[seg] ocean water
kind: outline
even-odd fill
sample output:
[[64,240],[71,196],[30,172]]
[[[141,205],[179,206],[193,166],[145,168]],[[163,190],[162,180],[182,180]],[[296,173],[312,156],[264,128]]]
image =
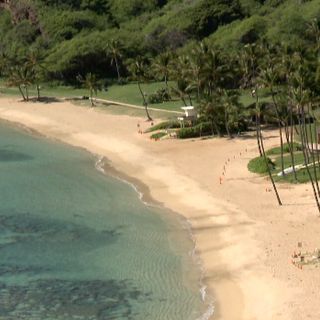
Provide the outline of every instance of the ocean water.
[[136,191],[128,185],[110,176],[101,174],[95,167],[96,157],[80,149],[74,148],[28,133],[24,130],[0,122],[0,320],[66,320],[157,319],[188,320],[205,319],[210,313],[201,293],[200,268],[192,253],[193,245],[185,223],[180,217],[163,209],[147,206],[141,202]]

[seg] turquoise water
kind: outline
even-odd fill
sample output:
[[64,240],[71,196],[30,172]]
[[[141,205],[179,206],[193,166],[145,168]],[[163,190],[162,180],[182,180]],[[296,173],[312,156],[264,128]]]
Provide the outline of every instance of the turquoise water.
[[40,320],[49,319],[60,320],[83,319],[87,320],[106,319],[155,319],[192,320],[199,319],[206,309],[200,295],[199,269],[191,254],[193,246],[182,220],[178,217],[164,210],[145,206],[131,187],[116,179],[99,173],[94,167],[96,159],[85,151],[44,139],[1,123],[0,128],[0,320]]

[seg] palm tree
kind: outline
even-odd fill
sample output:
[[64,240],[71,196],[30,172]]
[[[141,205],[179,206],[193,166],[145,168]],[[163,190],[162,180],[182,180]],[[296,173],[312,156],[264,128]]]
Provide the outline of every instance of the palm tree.
[[271,172],[269,160],[266,155],[265,149],[264,146],[264,140],[262,132],[260,116],[261,116],[260,107],[259,95],[258,86],[256,86],[255,90],[252,95],[256,98],[256,114],[257,134],[258,138],[260,147],[261,148],[262,156],[264,159],[267,169],[268,174],[277,199],[279,205],[281,206],[282,204],[276,185]]
[[112,39],[107,45],[107,52],[111,57],[111,65],[115,65],[117,73],[118,81],[119,85],[121,83],[121,79],[120,70],[119,61],[122,57],[122,45],[120,41],[118,40],[114,40]]
[[[291,83],[294,102],[298,111],[298,122],[300,134],[302,149],[307,172],[312,187],[314,198],[316,202],[319,213],[320,211],[320,203],[319,199],[320,191],[316,170],[315,159],[314,154],[310,148],[310,143],[309,139],[311,139],[311,144],[313,144],[312,133],[310,137],[308,134],[306,124],[306,107],[310,101],[310,90],[308,87],[307,80],[311,77],[310,70],[307,65],[306,62],[301,53],[298,52],[295,56],[297,66],[295,72],[291,76]],[[314,172],[315,180],[313,178],[311,172],[309,168],[310,158],[310,153],[311,155]]]
[[189,80],[192,85],[196,88],[197,97],[197,101],[200,101],[200,96],[203,83],[203,78],[202,76],[204,64],[206,57],[206,56],[208,49],[207,45],[203,42],[201,42],[201,43],[191,50],[191,54],[189,57],[190,72],[190,76],[191,76]]
[[164,80],[167,91],[168,91],[168,81],[170,70],[170,65],[172,58],[172,54],[168,52],[167,52],[160,54],[155,60],[154,58],[153,64],[152,66],[155,72],[159,77],[162,80]]
[[137,81],[139,91],[142,97],[143,101],[143,105],[144,105],[147,118],[148,121],[152,121],[152,119],[149,113],[148,108],[148,102],[146,98],[146,96],[142,89],[141,84],[144,81],[148,78],[147,70],[146,66],[146,62],[143,58],[139,57],[130,65],[129,66],[129,70],[133,79]]
[[100,91],[100,87],[95,74],[89,73],[87,74],[86,75],[84,79],[79,75],[78,77],[77,77],[80,82],[81,84],[82,82],[83,87],[89,90],[91,106],[93,107],[95,104],[93,100],[93,95],[95,94],[96,96],[99,89]]
[[317,53],[319,54],[320,50],[320,24],[317,18],[316,18],[312,20],[310,24],[309,22],[307,29],[307,33],[312,37],[315,42],[315,45]]
[[193,86],[190,82],[191,74],[190,60],[188,56],[182,55],[177,58],[170,66],[170,73],[172,78],[176,83],[176,87],[171,87],[171,91],[179,97],[183,102],[186,107],[188,105],[185,99],[189,99],[189,105],[193,105],[191,95],[193,90]]
[[272,98],[273,105],[275,112],[275,118],[277,122],[278,126],[280,141],[280,147],[281,153],[280,151],[281,163],[281,171],[283,175],[285,174],[284,167],[284,150],[282,121],[279,104],[277,98],[279,88],[277,87],[278,75],[275,64],[274,58],[269,53],[267,67],[261,70],[260,75],[261,83],[270,90]]
[[227,78],[232,77],[227,67],[223,58],[220,50],[214,49],[209,49],[205,56],[203,69],[202,76],[203,77],[202,81],[205,85],[206,89],[206,94],[211,95],[222,86],[222,82]]
[[25,64],[18,64],[14,66],[10,66],[7,70],[7,84],[10,88],[14,86],[18,87],[20,93],[23,99],[23,101],[29,101],[29,93],[28,89],[29,87],[32,83],[32,77],[33,75],[31,69]]
[[221,103],[223,107],[224,111],[224,122],[226,131],[229,137],[229,138],[233,138],[232,132],[230,126],[232,125],[236,125],[239,121],[239,120],[242,115],[241,108],[242,106],[239,101],[239,92],[235,90],[229,90],[223,89],[221,95]]
[[186,80],[182,79],[178,79],[176,82],[176,87],[171,87],[171,91],[175,94],[179,96],[180,100],[181,99],[185,106],[188,106],[186,98],[190,99],[189,100],[189,105],[192,106],[191,89],[191,87]]
[[[252,96],[258,98],[257,94],[258,90],[258,87],[256,82],[256,78],[258,74],[258,49],[256,44],[249,44],[244,46],[244,47],[240,52],[238,59],[240,71],[241,75],[242,73],[242,78],[240,82],[240,88],[251,88]],[[256,136],[258,148],[261,158],[263,155],[259,130],[259,126],[260,116],[261,111],[259,107],[259,102],[258,104],[256,100],[255,107],[256,105],[255,116]]]
[[44,60],[42,52],[39,50],[34,50],[30,51],[26,58],[26,65],[30,68],[32,73],[33,73],[33,79],[36,85],[37,95],[37,99],[40,100],[40,82],[43,77],[43,73],[47,70],[44,64]]
[[221,125],[223,121],[223,108],[221,104],[222,103],[219,103],[220,96],[218,94],[214,94],[210,96],[209,95],[203,96],[200,102],[199,106],[200,114],[206,121],[210,122],[211,126],[212,136],[215,132],[218,136],[222,136]]

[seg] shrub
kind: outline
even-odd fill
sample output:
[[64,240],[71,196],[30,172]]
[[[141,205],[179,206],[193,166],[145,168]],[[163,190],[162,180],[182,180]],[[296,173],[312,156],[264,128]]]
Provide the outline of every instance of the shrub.
[[[264,157],[258,157],[253,159],[248,163],[248,167],[249,171],[256,173],[264,174],[268,172],[268,168],[265,160]],[[268,164],[270,169],[273,170],[275,167],[275,165],[273,161],[269,158],[267,158]]]
[[178,121],[165,121],[151,127],[146,130],[145,133],[151,132],[159,130],[169,129],[176,128],[180,128],[180,122]]
[[210,135],[212,134],[212,130],[211,123],[209,122],[202,122],[204,123],[200,123],[192,127],[183,128],[178,131],[177,136],[178,138],[183,139],[199,137],[203,136]]
[[148,103],[152,104],[163,103],[163,102],[171,100],[170,94],[169,94],[167,89],[163,88],[160,89],[159,89],[154,93],[149,95],[148,98]]
[[150,140],[151,139],[157,140],[167,135],[165,132],[159,132],[157,133],[153,134],[150,136]]

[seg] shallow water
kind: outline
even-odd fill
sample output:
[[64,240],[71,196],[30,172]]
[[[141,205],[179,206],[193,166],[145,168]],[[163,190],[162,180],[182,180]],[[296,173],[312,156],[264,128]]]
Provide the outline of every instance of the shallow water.
[[136,192],[126,184],[98,172],[94,166],[96,159],[85,151],[44,139],[1,123],[0,128],[0,320],[24,320],[117,319],[159,319],[194,320],[200,318],[207,308],[200,297],[200,269],[191,253],[194,247],[182,218],[164,210],[145,206],[139,199]]

